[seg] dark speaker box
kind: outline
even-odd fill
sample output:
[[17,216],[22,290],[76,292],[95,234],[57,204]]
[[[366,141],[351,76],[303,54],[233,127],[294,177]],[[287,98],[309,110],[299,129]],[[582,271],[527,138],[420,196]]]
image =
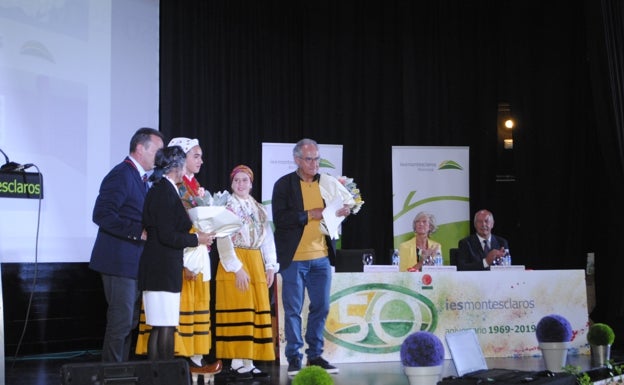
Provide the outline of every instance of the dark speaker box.
[[167,361],[135,361],[120,363],[76,363],[66,364],[61,367],[61,385],[191,385],[191,380],[188,363],[183,358]]

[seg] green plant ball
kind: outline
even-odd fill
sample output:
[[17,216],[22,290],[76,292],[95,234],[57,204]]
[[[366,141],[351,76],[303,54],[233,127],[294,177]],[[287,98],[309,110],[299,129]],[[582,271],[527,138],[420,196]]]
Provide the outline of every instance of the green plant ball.
[[615,337],[614,333],[611,327],[603,323],[595,323],[589,327],[587,338],[588,342],[593,345],[609,345],[613,344]]
[[318,366],[307,366],[297,373],[294,377],[292,381],[292,385],[333,385],[334,383],[331,375],[322,368]]

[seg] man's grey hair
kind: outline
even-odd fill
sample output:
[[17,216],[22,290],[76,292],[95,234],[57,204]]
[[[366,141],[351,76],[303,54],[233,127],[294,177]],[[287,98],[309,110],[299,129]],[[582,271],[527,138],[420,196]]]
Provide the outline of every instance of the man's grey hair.
[[296,157],[301,157],[302,155],[302,150],[301,150],[304,145],[311,145],[315,146],[318,151],[318,144],[315,140],[307,138],[304,138],[298,141],[293,149],[293,156]]

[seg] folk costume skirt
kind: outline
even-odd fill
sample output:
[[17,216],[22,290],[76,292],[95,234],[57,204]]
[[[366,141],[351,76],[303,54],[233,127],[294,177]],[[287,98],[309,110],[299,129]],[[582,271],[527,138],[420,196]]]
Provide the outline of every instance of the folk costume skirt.
[[[180,301],[179,324],[175,336],[175,345],[174,350],[176,356],[189,357],[196,355],[208,355],[212,346],[211,329],[210,298],[210,281],[203,281],[203,276],[200,272],[196,277],[195,281],[191,281],[183,279],[182,288],[180,295]],[[141,355],[147,355],[147,343],[149,338],[151,327],[145,323],[145,312],[142,308],[139,325],[139,332],[136,347],[136,354]]]
[[227,359],[237,358],[268,361],[275,360],[275,353],[272,334],[272,323],[269,294],[266,279],[266,273],[260,250],[235,248],[236,255],[242,263],[243,267],[250,277],[250,288],[244,292],[235,287],[235,273],[228,272],[219,264],[216,275],[215,328],[216,357]]

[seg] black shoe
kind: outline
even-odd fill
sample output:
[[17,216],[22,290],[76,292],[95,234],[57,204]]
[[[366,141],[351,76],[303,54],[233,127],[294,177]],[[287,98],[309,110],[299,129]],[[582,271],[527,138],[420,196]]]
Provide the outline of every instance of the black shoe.
[[289,376],[293,376],[297,374],[301,369],[302,365],[301,364],[301,359],[298,357],[292,359],[291,360],[290,358],[288,368],[288,372],[287,372]]
[[252,372],[242,373],[230,367],[227,368],[222,370],[221,373],[215,375],[215,381],[242,381],[254,379],[253,378]]
[[339,369],[332,365],[320,356],[312,359],[308,359],[307,364],[307,366],[318,366],[326,370],[327,372],[328,373],[333,374],[337,374],[339,371]]
[[253,379],[253,374],[250,372],[243,372],[239,371],[244,367],[240,367],[235,369],[233,368],[231,368],[231,370],[234,374],[235,380],[248,380]]
[[251,373],[253,378],[256,379],[266,379],[270,378],[270,374],[266,372],[262,371],[256,367],[255,367],[248,373]]

